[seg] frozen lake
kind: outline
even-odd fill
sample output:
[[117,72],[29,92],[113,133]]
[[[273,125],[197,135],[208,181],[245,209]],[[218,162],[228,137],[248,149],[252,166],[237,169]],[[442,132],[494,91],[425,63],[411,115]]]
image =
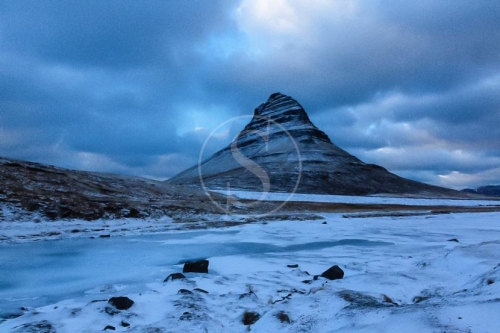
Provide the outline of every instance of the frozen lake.
[[264,242],[247,242],[238,237],[234,237],[239,231],[201,231],[166,233],[162,234],[91,239],[87,237],[16,244],[0,244],[0,316],[19,312],[20,307],[34,307],[54,303],[63,299],[80,296],[90,289],[119,284],[133,286],[131,290],[140,290],[149,281],[162,281],[176,265],[190,260],[217,256],[270,254],[275,253],[292,253],[300,251],[315,250],[345,245],[356,246],[373,246],[388,245],[392,243],[354,239],[346,239],[314,241],[288,245],[275,245]]
[[[500,212],[395,217],[391,216],[356,218],[344,218],[341,214],[325,213],[322,220],[300,221],[278,221],[237,225],[229,228],[128,235],[92,239],[82,234],[70,239],[0,245],[0,302],[3,313],[17,311],[20,306],[29,306],[21,317],[0,321],[0,332],[34,332],[41,327],[51,327],[58,333],[90,333],[102,331],[108,325],[115,327],[117,332],[249,332],[242,320],[246,311],[255,311],[261,318],[251,326],[252,332],[266,333],[283,332],[441,332],[461,332],[488,333],[498,331],[497,317],[500,310]],[[186,280],[162,282],[168,274],[182,270],[182,261],[207,257],[210,261],[209,274],[188,273]],[[110,313],[106,300],[114,296],[127,296],[135,302],[131,308],[117,313]],[[312,276],[319,275],[333,265],[337,265],[345,271],[344,279],[332,281]],[[26,234],[42,233],[46,225],[39,224],[28,230]],[[122,230],[124,221],[114,221],[112,228]],[[278,315],[285,313],[290,318],[288,322],[278,321]]]

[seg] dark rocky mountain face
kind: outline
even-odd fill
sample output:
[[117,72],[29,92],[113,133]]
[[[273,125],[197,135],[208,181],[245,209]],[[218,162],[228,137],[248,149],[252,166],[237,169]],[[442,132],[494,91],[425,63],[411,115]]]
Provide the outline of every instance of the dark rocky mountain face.
[[201,185],[200,178],[205,187],[211,189],[240,189],[270,192],[290,192],[326,194],[359,195],[385,194],[430,197],[465,197],[465,193],[412,181],[398,176],[377,165],[367,164],[332,143],[328,136],[311,122],[304,108],[294,99],[279,92],[271,95],[267,101],[255,109],[253,118],[232,143],[198,165],[192,167],[170,179],[167,183],[178,184]]

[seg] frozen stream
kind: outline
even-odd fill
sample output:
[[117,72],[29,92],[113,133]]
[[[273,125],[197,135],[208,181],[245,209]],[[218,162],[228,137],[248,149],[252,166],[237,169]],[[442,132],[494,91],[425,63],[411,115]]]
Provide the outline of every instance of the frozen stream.
[[208,258],[215,256],[242,255],[257,255],[286,252],[290,253],[307,250],[317,250],[342,245],[366,246],[387,245],[391,243],[354,239],[310,242],[283,246],[257,242],[244,242],[238,237],[234,237],[234,241],[229,241],[238,231],[195,231],[160,234],[91,239],[87,237],[50,241],[32,242],[20,244],[0,244],[0,316],[13,313],[18,313],[21,306],[28,307],[42,306],[73,297],[77,297],[94,288],[102,288],[107,285],[123,284],[129,288],[140,290],[149,281],[161,281],[170,273],[178,269],[175,265],[191,259]]

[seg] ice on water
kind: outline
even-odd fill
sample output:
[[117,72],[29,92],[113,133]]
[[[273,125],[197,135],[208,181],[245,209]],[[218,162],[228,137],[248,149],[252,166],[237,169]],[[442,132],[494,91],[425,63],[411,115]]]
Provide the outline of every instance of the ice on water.
[[[255,332],[496,332],[500,301],[500,213],[469,213],[463,214],[393,217],[344,218],[339,214],[322,214],[323,220],[258,223],[203,231],[170,232],[142,236],[134,235],[101,239],[82,238],[21,244],[2,244],[1,253],[2,270],[1,299],[22,299],[16,304],[29,307],[21,317],[7,320],[0,324],[0,331],[7,332],[20,328],[24,324],[46,320],[51,323],[57,332],[96,332],[111,324],[118,331],[144,332],[158,327],[158,332],[246,332],[247,328],[241,322],[244,311],[257,311],[261,317],[250,329]],[[204,257],[210,260],[209,274],[187,273],[188,280],[162,283],[167,274],[182,271],[182,261]],[[135,302],[132,308],[114,315],[105,312],[106,302],[91,302],[121,295],[131,297]],[[332,281],[312,278],[337,263],[345,272],[344,279]],[[287,313],[291,321],[282,323],[276,315],[281,312]],[[180,289],[190,290],[195,294],[178,294]],[[121,320],[131,324],[129,328],[121,327]],[[205,289],[208,293],[195,292],[195,288]],[[299,268],[289,268],[287,264],[298,264]],[[31,301],[38,296],[42,301]]]

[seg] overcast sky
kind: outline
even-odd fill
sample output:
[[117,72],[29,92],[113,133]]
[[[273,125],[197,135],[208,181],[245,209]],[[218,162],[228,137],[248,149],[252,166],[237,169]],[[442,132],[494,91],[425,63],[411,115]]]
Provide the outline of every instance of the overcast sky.
[[[0,5],[0,156],[36,161],[74,169],[113,172],[164,179],[172,176],[197,162],[199,151],[208,134],[219,124],[235,116],[249,115],[275,91],[290,95],[303,105],[313,122],[339,146],[366,162],[379,164],[399,175],[420,181],[459,189],[500,182],[500,0],[422,0],[417,1],[383,0],[153,0],[143,1],[77,0],[1,0]],[[227,144],[244,123],[234,125],[228,137],[220,137],[220,144]]]

